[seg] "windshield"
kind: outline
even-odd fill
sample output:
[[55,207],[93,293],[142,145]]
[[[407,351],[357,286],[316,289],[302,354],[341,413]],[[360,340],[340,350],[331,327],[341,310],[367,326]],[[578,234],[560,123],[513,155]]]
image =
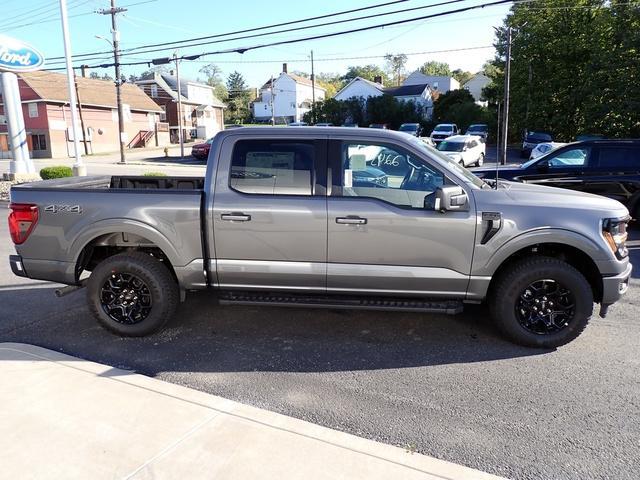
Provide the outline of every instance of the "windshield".
[[468,129],[468,131],[473,132],[477,131],[482,132],[486,131],[489,128],[485,125],[471,125]]
[[400,126],[399,131],[414,131],[418,130],[418,125],[406,124],[404,124]]
[[530,132],[526,135],[526,141],[550,142],[552,141],[552,136],[546,133]]
[[489,185],[475,175],[470,171],[463,167],[443,153],[428,145],[423,141],[418,138],[414,137],[413,138],[409,137],[411,144],[428,157],[435,157],[447,165],[450,169],[455,171],[475,186],[479,188],[489,188]]
[[437,131],[452,131],[453,129],[451,125],[437,125],[434,130]]
[[444,140],[446,141],[441,142],[437,148],[437,149],[441,151],[456,152],[462,152],[465,146],[464,142],[460,142],[448,141]]

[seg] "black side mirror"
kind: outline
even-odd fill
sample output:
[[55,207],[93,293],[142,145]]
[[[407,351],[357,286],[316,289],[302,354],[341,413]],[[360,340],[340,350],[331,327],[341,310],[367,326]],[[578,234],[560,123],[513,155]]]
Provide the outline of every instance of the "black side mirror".
[[549,169],[549,162],[548,160],[544,160],[542,161],[537,163],[536,167],[537,171],[543,173],[548,171]]

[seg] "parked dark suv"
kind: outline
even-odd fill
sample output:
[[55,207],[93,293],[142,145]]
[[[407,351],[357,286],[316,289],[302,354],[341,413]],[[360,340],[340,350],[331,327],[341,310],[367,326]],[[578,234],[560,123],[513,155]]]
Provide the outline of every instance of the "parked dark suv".
[[[572,143],[552,151],[544,156],[528,161],[517,167],[499,168],[499,177],[508,180],[572,189],[605,196],[619,201],[625,204],[635,219],[640,219],[640,139],[636,140],[595,140]],[[490,179],[495,176],[495,169],[481,168],[472,172],[482,178]]]

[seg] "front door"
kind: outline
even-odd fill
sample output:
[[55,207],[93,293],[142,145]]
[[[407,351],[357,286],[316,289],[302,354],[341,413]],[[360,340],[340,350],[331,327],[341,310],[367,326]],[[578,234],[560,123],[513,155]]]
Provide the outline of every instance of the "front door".
[[592,159],[591,147],[576,145],[575,147],[563,148],[554,153],[550,153],[527,169],[515,179],[522,182],[577,190],[583,190],[585,179],[585,172]]
[[471,200],[468,211],[438,212],[428,207],[438,186],[454,184],[434,164],[393,144],[371,141],[331,140],[329,150],[329,161],[333,174],[331,194],[328,198],[328,246],[327,289],[331,292],[392,295],[396,296],[453,297],[464,298],[469,280],[476,226],[475,209]]
[[222,146],[214,191],[213,212],[214,259],[218,285],[225,289],[261,289],[324,292],[326,288],[327,222],[326,187],[326,140],[302,139],[243,139],[231,136],[226,138]]

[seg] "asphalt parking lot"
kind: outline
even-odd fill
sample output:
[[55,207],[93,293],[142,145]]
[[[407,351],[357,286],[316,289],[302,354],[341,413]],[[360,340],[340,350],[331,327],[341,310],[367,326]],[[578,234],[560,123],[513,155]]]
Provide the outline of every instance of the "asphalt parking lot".
[[[54,297],[54,285],[12,276],[6,258],[13,251],[5,221],[0,222],[0,341],[25,342],[141,373],[376,440],[515,479],[579,479],[592,478],[637,479],[640,458],[640,268],[636,272],[626,299],[612,307],[607,319],[594,318],[584,334],[573,343],[554,352],[513,346],[499,337],[491,325],[485,307],[469,308],[457,317],[416,314],[217,306],[210,292],[191,295],[165,331],[143,339],[122,339],[99,328],[85,307],[83,290],[60,299]],[[631,259],[640,267],[640,231],[632,230]]]

